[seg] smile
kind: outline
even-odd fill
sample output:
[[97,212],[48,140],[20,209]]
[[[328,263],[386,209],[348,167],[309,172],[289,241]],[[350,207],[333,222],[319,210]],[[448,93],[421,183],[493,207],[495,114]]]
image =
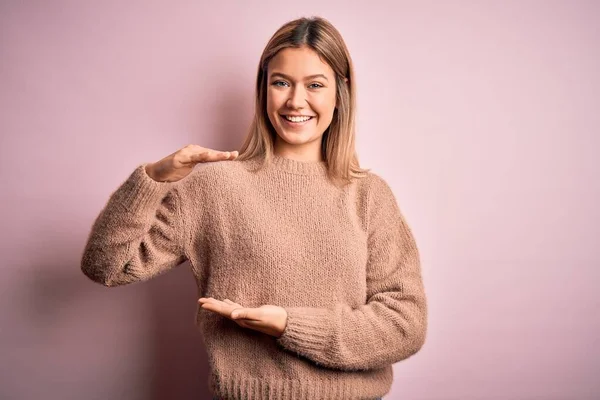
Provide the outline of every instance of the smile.
[[279,115],[286,126],[295,128],[296,127],[300,127],[305,125],[315,117],[309,116],[299,116],[297,117],[293,116],[289,116]]
[[294,122],[303,122],[308,120],[312,118],[312,116],[296,116],[282,115],[288,120]]

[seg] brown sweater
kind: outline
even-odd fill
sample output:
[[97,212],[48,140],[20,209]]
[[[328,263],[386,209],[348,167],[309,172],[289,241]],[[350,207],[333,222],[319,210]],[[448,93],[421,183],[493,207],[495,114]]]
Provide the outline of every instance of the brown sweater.
[[211,372],[209,382],[214,395],[228,399],[368,399],[385,395],[391,387],[393,376],[392,364],[414,355],[424,344],[427,327],[427,307],[417,247],[410,229],[400,211],[392,190],[381,177],[371,172],[342,190],[328,181],[325,162],[303,162],[275,156],[271,164],[260,170],[258,160],[213,162],[198,165],[190,175],[179,182],[163,183],[152,180],[145,172],[145,164],[138,166],[124,183],[113,193],[94,224],[83,254],[81,268],[89,278],[106,286],[116,286],[149,279],[189,260],[198,285],[198,297],[228,298],[248,308],[269,304],[284,307],[288,314],[287,328],[279,339],[238,325],[234,321],[199,306],[196,320],[207,351]]

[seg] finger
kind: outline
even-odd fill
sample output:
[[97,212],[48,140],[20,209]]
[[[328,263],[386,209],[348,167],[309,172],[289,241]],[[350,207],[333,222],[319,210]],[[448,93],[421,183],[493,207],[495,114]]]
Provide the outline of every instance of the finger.
[[235,310],[231,313],[231,317],[235,319],[239,319],[242,318],[242,319],[259,321],[261,320],[260,316],[260,310],[258,310],[254,308],[241,308]]
[[240,304],[235,303],[228,299],[221,301],[215,299],[211,297],[212,298],[201,298],[197,301],[201,304],[201,308],[216,312],[225,317],[231,319],[235,319],[230,315],[234,310],[243,308]]
[[257,321],[249,319],[241,319],[237,318],[236,321],[243,321],[244,324],[248,327],[264,327],[264,323],[261,321]]
[[190,159],[191,161],[196,163],[201,162],[209,162],[227,160],[231,160],[235,159],[239,154],[238,150],[232,152],[228,151],[206,150],[208,151],[203,151],[192,155]]
[[207,310],[211,311],[218,312],[217,308],[216,307],[213,303],[210,303],[206,302],[201,304],[201,308]]
[[201,151],[190,155],[190,162],[195,163],[207,162],[210,161],[210,158],[213,157],[213,153],[210,149],[206,151]]
[[211,297],[208,298],[201,298],[197,301],[200,303],[211,303],[217,305],[225,306],[228,307],[232,305],[237,305],[241,307],[242,306],[235,303],[228,299],[226,299],[223,301],[218,300]]
[[265,326],[261,323],[244,319],[240,320],[234,320],[238,325],[242,327],[247,329],[251,329],[262,333],[270,335],[275,336],[273,330],[268,327]]
[[220,316],[231,319],[230,314],[230,312],[226,310],[223,310],[223,307],[210,303],[206,303],[201,306],[202,309],[213,312],[220,315]]
[[209,297],[211,298],[201,298],[197,301],[200,303],[209,304],[211,304],[217,307],[229,307],[229,304],[226,303],[222,301]]
[[232,320],[240,326],[244,328],[250,329],[254,329],[256,328],[248,324],[249,321],[244,319],[234,319],[236,320]]
[[234,322],[235,322],[240,326],[244,328],[246,328],[258,330],[258,328],[262,328],[264,329],[261,324],[255,321],[248,320],[244,319],[235,319]]
[[204,161],[205,162],[228,160],[231,156],[231,152],[227,151],[224,152],[222,151],[211,150],[205,154]]
[[224,157],[227,157],[224,159],[229,160],[233,160],[239,156],[239,152],[237,151],[229,151],[225,152],[222,152]]
[[211,311],[214,311],[224,316],[229,316],[231,310],[229,305],[211,297],[209,298],[202,298],[198,301],[203,309],[207,309]]
[[200,302],[212,302],[216,301],[213,297],[205,298],[203,297],[198,300]]
[[219,306],[218,302],[215,300],[211,298],[202,298],[197,302],[199,303],[203,306],[212,307],[213,309]]

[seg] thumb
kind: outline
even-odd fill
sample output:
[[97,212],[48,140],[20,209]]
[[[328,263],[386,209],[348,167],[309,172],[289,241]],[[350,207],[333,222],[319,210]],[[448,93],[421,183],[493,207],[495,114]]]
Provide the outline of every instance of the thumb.
[[232,310],[231,317],[234,319],[256,319],[256,316],[257,317],[253,311],[253,309],[245,308],[238,308],[233,311]]

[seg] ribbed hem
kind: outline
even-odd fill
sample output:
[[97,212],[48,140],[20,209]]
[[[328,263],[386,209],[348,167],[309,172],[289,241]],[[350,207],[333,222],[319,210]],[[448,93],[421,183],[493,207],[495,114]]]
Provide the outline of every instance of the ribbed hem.
[[271,166],[276,169],[302,175],[327,175],[327,161],[300,161],[276,155],[273,154],[271,158]]
[[147,163],[138,166],[124,183],[119,190],[117,202],[125,209],[132,213],[136,214],[152,206],[156,206],[162,199],[165,194],[172,188],[173,182],[157,182],[148,176],[145,169]]
[[329,378],[283,379],[278,379],[266,376],[262,377],[245,377],[239,374],[219,374],[211,373],[209,383],[213,395],[218,398],[230,400],[235,399],[260,400],[264,399],[275,400],[313,400],[317,399],[330,400],[361,400],[378,398],[388,393],[391,387],[393,379],[393,372],[392,365],[382,369],[366,371],[361,376],[339,375],[333,373]]
[[[302,355],[309,353],[314,356],[314,354],[326,354],[332,350],[329,344],[329,339],[333,330],[331,326],[332,317],[329,310],[317,308],[285,308],[288,316],[286,328],[281,336],[276,339],[277,343],[286,349]],[[315,359],[317,363],[321,360]]]

